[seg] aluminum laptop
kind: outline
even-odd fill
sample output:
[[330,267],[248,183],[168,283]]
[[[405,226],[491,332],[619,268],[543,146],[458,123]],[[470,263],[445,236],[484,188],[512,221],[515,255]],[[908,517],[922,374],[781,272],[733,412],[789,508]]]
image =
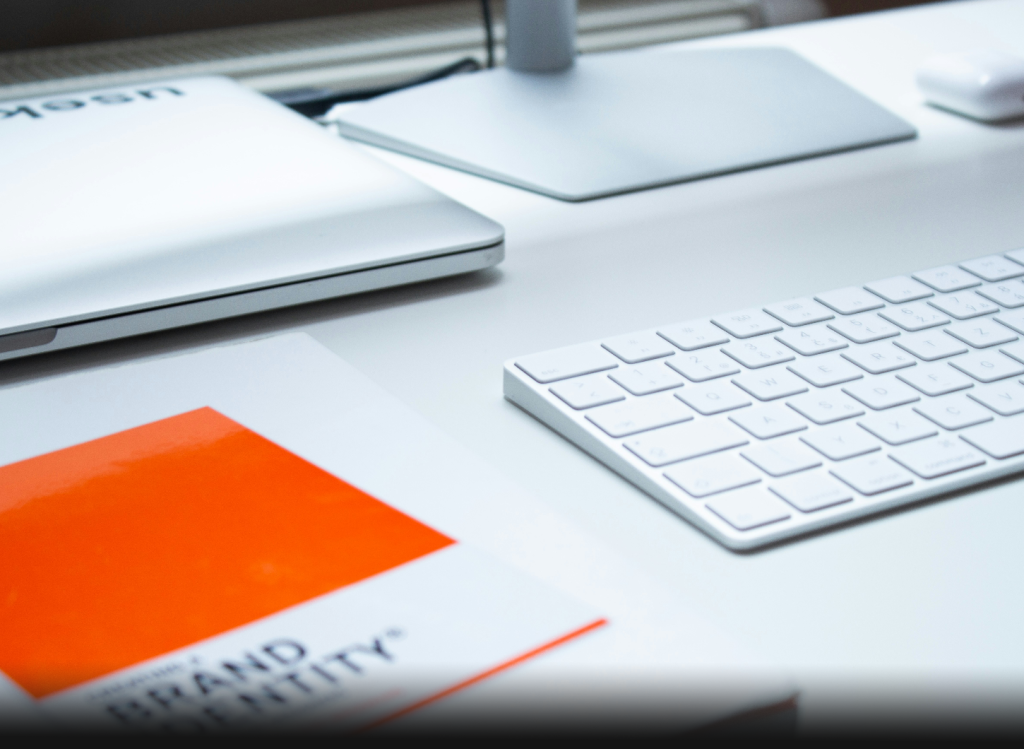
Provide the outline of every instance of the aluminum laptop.
[[0,360],[23,356],[490,267],[503,259],[503,227],[387,165],[290,110],[225,78],[203,77],[0,104]]

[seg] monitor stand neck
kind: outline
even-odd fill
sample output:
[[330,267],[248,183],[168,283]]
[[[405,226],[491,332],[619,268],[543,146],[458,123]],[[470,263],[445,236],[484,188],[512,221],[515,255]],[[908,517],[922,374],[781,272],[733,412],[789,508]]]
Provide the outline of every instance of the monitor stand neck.
[[576,54],[576,39],[577,5],[576,0],[506,0],[506,67],[511,70],[536,73],[565,71],[574,65]]

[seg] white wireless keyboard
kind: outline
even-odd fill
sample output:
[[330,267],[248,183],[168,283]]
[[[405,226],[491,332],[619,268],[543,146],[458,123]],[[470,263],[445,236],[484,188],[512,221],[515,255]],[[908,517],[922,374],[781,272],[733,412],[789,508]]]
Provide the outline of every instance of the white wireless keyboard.
[[872,283],[516,358],[504,364],[505,396],[729,548],[750,549],[1024,470],[1024,253],[1023,249]]

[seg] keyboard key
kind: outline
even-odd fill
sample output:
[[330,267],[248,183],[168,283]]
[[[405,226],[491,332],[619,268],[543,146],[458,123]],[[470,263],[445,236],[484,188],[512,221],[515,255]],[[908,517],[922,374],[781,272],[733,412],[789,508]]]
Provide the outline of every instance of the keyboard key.
[[668,393],[644,398],[637,398],[596,408],[587,414],[586,418],[612,437],[623,437],[644,431],[690,420],[694,417],[692,411]]
[[1004,354],[1020,362],[1024,363],[1024,341],[1018,341],[1004,346],[1000,346],[999,351]]
[[782,368],[776,368],[771,370],[746,373],[734,378],[732,382],[757,399],[763,401],[768,401],[804,392],[808,389],[805,382]]
[[706,507],[739,531],[743,531],[785,520],[792,516],[779,499],[758,487],[750,487],[726,495],[708,502]]
[[695,382],[701,382],[716,378],[739,373],[741,371],[734,361],[727,357],[717,350],[709,350],[696,353],[688,353],[671,357],[667,362],[668,366]]
[[730,416],[730,420],[758,439],[769,439],[807,429],[807,423],[795,412],[780,403],[751,409],[746,409]]
[[590,344],[585,344],[555,350],[523,357],[515,361],[516,366],[538,382],[544,384],[560,380],[610,369],[617,367],[618,363],[613,356],[598,346]]
[[883,410],[921,400],[916,391],[891,376],[868,379],[848,384],[842,390],[873,410]]
[[960,393],[940,398],[927,400],[913,407],[914,411],[946,429],[955,430],[993,420],[992,414]]
[[1011,342],[1017,340],[1017,335],[998,323],[993,318],[984,318],[967,322],[955,323],[945,328],[944,332],[975,348],[982,348]]
[[747,444],[749,441],[742,431],[728,422],[717,420],[707,420],[677,424],[646,432],[637,437],[632,437],[623,443],[628,450],[652,467],[658,467]]
[[807,513],[851,501],[854,497],[847,488],[823,472],[818,471],[795,476],[773,483],[770,489],[791,505],[802,512]]
[[902,336],[892,343],[925,361],[932,361],[968,352],[968,348],[960,342],[947,335],[941,330],[907,336]]
[[831,319],[835,316],[831,311],[809,298],[799,298],[771,305],[765,306],[764,311],[791,326],[800,326]]
[[1001,416],[1010,416],[1024,412],[1024,385],[1018,382],[1003,382],[979,387],[973,390],[968,396]]
[[988,383],[1014,376],[1024,374],[1024,365],[1017,361],[997,351],[977,351],[951,360],[951,365],[981,382]]
[[946,293],[965,289],[981,285],[981,281],[976,277],[959,268],[951,265],[947,265],[913,274],[913,278],[924,283],[939,292]]
[[758,309],[749,309],[713,317],[711,321],[733,336],[742,339],[782,330],[782,326],[779,322]]
[[627,363],[634,364],[668,356],[673,354],[675,350],[667,341],[652,333],[642,333],[631,335],[626,335],[606,340],[601,344],[604,348]]
[[845,318],[841,318],[827,324],[829,328],[837,332],[856,343],[866,343],[900,335],[900,330],[892,324],[884,320],[874,313],[869,313]]
[[1018,249],[1004,253],[1006,257],[1007,257],[1015,261],[1024,266],[1024,248]]
[[968,429],[960,435],[962,439],[994,458],[1001,460],[1024,453],[1024,416],[1017,416],[1009,418],[995,420],[990,423]]
[[788,401],[788,405],[810,420],[819,425],[824,425],[864,414],[864,410],[861,405],[840,391],[832,390],[811,392],[796,397]]
[[787,366],[788,370],[796,374],[817,387],[826,387],[862,378],[864,372],[838,356],[834,354],[807,359],[802,359]]
[[765,337],[760,339],[732,343],[722,347],[721,351],[745,366],[754,369],[785,362],[792,361],[795,357],[791,350],[781,345],[772,338]]
[[639,396],[653,393],[682,386],[685,382],[683,377],[660,361],[653,362],[627,367],[621,367],[610,373],[609,377],[632,394]]
[[771,476],[778,477],[821,466],[821,460],[818,454],[796,440],[774,440],[767,443],[757,443],[743,449],[740,455]]
[[624,400],[625,396],[621,390],[605,376],[601,374],[582,377],[551,386],[550,391],[575,410],[580,410],[614,402]]
[[944,363],[936,363],[918,366],[902,372],[896,375],[897,378],[925,394],[931,396],[937,396],[969,388],[974,385],[973,381]]
[[988,285],[977,290],[978,293],[999,305],[1008,308],[1015,308],[1024,306],[1024,279],[1016,279],[1005,283]]
[[1005,312],[993,318],[998,322],[1019,334],[1024,335],[1024,311],[1018,311],[1014,312]]
[[899,445],[933,436],[938,434],[934,424],[907,410],[874,413],[860,420],[858,424],[875,436],[891,445]]
[[658,330],[658,334],[679,348],[685,351],[691,351],[714,345],[720,345],[729,342],[729,338],[723,332],[708,321],[691,321],[670,326]]
[[890,457],[922,478],[929,479],[982,465],[986,462],[982,455],[954,436],[943,436],[894,450],[890,453]]
[[898,276],[866,284],[865,288],[880,297],[893,304],[901,304],[932,296],[934,292],[930,288],[907,276]]
[[678,398],[703,415],[710,415],[748,406],[752,403],[745,394],[729,382],[724,381],[708,383],[683,389],[675,394]]
[[916,365],[915,358],[889,342],[882,342],[858,347],[843,352],[841,356],[857,365],[872,374],[880,374]]
[[860,493],[869,496],[913,484],[913,476],[882,454],[859,458],[834,468],[829,472]]
[[929,304],[957,319],[971,319],[998,311],[998,306],[971,291],[957,294],[952,294],[929,300]]
[[664,474],[668,479],[695,498],[700,498],[760,482],[762,477],[736,454],[721,454],[697,458],[669,468]]
[[888,308],[878,313],[882,317],[907,331],[918,331],[946,324],[950,322],[949,318],[925,303],[915,303]]
[[817,295],[815,299],[834,311],[844,315],[848,315],[876,309],[883,307],[884,303],[880,298],[859,287],[848,287]]
[[840,461],[879,450],[881,445],[867,433],[855,424],[849,423],[843,423],[830,426],[814,431],[802,436],[801,440],[831,460]]
[[848,347],[848,342],[829,329],[824,325],[814,325],[808,327],[785,331],[774,337],[800,354],[807,356],[812,356]]
[[992,255],[960,263],[960,267],[989,282],[996,282],[1024,275],[1024,267],[1000,255]]

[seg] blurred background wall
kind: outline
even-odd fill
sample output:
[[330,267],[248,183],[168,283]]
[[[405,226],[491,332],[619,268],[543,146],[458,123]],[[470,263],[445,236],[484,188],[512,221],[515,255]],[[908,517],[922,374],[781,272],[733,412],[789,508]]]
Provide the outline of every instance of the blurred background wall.
[[[467,69],[481,66],[487,58],[480,0],[0,0],[0,100],[38,96],[80,89],[128,85],[136,81],[206,74],[226,74],[260,91],[284,95],[314,89],[333,93],[379,91],[454,65]],[[583,53],[614,50],[917,4],[927,0],[579,0],[579,52]],[[491,0],[498,65],[504,57],[504,0]]]
[[[0,7],[0,52],[147,36],[372,12],[402,7],[444,4],[444,0],[92,0],[4,0]],[[783,0],[769,1],[765,3],[770,21],[785,22],[791,19],[801,20],[812,6],[822,7],[823,15],[839,16],[918,4],[928,0]]]

